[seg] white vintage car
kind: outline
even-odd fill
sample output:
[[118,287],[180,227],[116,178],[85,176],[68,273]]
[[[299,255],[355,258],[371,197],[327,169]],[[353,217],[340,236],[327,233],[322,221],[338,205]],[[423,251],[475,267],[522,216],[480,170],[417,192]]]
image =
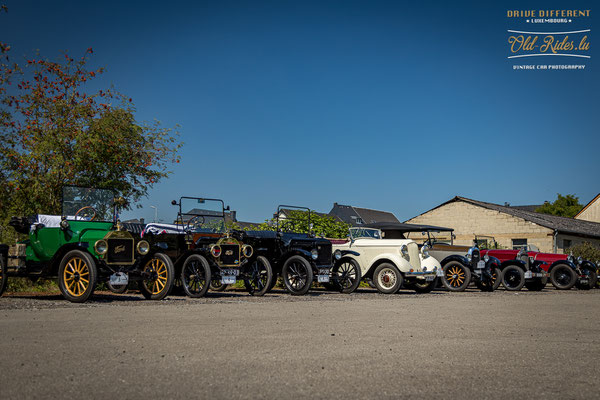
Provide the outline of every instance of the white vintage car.
[[[427,247],[421,250],[413,240],[402,238],[386,238],[384,233],[380,229],[369,227],[355,227],[350,229],[348,241],[332,240],[334,254],[339,258],[333,270],[333,281],[338,283],[343,292],[349,292],[355,290],[361,280],[365,279],[370,280],[379,291],[386,294],[395,293],[402,287],[414,290],[421,293],[427,293],[435,288],[439,277],[443,276],[440,263],[427,253]],[[355,279],[358,274],[360,279]]]

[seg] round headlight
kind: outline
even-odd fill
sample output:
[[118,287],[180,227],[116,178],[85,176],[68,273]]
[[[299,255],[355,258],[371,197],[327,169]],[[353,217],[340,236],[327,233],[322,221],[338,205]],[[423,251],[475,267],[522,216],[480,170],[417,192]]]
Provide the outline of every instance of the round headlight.
[[251,245],[247,245],[247,244],[243,246],[242,247],[242,255],[243,253],[244,257],[249,258],[251,257],[253,253],[253,249]]
[[104,255],[107,251],[108,249],[108,245],[106,241],[104,240],[99,240],[95,242],[94,248],[96,253],[100,255]]
[[65,230],[69,229],[70,225],[68,221],[65,219],[64,219],[60,221],[60,225],[59,223],[61,229]]
[[428,272],[426,271],[428,270],[426,266],[424,266],[423,269],[424,272]]
[[318,256],[318,251],[315,249],[314,248],[311,252],[311,256],[313,260],[317,260]]
[[580,264],[582,264],[583,260],[583,259],[580,255],[577,259],[577,263]]
[[484,257],[484,261],[487,263],[488,262],[490,258],[488,254],[485,254]]
[[402,245],[400,249],[400,251],[403,257],[407,258],[408,256],[408,247],[406,245]]
[[430,257],[429,256],[429,246],[427,245],[423,245],[421,250],[423,257],[424,258]]
[[336,260],[340,260],[342,256],[341,251],[339,250],[335,250],[334,252],[334,256]]
[[433,269],[433,272],[437,272],[437,267],[436,265]]
[[144,255],[148,254],[149,250],[150,250],[150,246],[148,242],[144,240],[143,240],[139,242],[138,243],[136,247],[139,254]]
[[471,262],[472,256],[469,252],[466,256],[467,260],[470,262]]
[[568,261],[573,262],[574,262],[574,259],[572,255],[569,255],[567,259]]
[[221,253],[221,249],[219,245],[212,245],[210,249],[210,251],[213,257],[217,258],[219,257]]

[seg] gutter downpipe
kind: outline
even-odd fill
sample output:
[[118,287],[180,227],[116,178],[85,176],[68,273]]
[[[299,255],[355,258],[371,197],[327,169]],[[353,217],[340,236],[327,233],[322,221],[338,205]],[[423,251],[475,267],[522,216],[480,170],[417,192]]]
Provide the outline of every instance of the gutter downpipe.
[[557,236],[558,232],[555,228],[553,236],[553,251],[556,255],[557,253]]

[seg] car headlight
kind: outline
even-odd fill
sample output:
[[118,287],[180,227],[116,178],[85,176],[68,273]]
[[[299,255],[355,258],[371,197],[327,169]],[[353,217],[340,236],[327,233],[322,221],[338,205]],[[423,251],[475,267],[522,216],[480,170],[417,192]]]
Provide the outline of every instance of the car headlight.
[[427,272],[427,270],[428,270],[426,266],[423,267],[423,272]]
[[408,253],[408,247],[406,245],[402,245],[400,251],[403,257],[408,258],[409,254]]
[[221,247],[218,245],[212,245],[210,249],[210,251],[213,256],[213,257],[217,258],[220,256],[221,252]]
[[242,254],[245,256],[243,257],[249,258],[251,257],[253,253],[253,249],[252,246],[245,244],[247,245],[242,246]]
[[315,249],[314,248],[311,252],[311,256],[313,260],[317,260],[318,256],[318,251]]
[[334,253],[334,257],[336,260],[340,260],[342,256],[341,251],[339,250],[335,250]]
[[430,256],[429,251],[429,246],[427,245],[423,245],[421,251],[423,258],[426,258]]
[[484,261],[487,263],[488,262],[490,258],[488,254],[485,254],[484,257]]
[[106,254],[106,253],[108,249],[108,245],[106,241],[104,240],[97,240],[94,245],[94,249],[97,254],[102,255]]
[[472,256],[469,252],[466,256],[467,259],[470,263],[472,259]]
[[572,255],[569,255],[567,259],[568,261],[573,262],[574,262],[574,259]]
[[137,244],[136,248],[139,254],[144,255],[148,254],[149,250],[150,250],[150,246],[148,242],[144,240],[142,240]]
[[70,226],[69,222],[65,219],[64,219],[60,221],[60,228],[64,230],[68,230],[70,227]]
[[436,265],[433,269],[433,272],[437,272],[437,267]]
[[577,263],[580,264],[582,264],[583,260],[583,259],[580,255],[577,259]]

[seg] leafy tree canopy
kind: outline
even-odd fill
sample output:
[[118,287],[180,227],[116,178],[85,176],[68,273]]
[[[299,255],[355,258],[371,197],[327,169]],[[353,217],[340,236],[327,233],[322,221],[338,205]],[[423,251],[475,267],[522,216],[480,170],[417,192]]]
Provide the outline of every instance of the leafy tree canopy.
[[[348,234],[349,225],[331,216],[327,215],[318,214],[313,211],[310,214],[310,224],[309,222],[309,216],[308,212],[297,210],[288,210],[286,213],[286,219],[279,219],[279,229],[285,232],[291,232],[308,233],[312,223],[312,232],[319,236],[323,236],[329,238],[345,238]],[[257,226],[248,230],[276,230],[278,224],[275,217]]]
[[574,217],[583,207],[583,205],[579,203],[579,198],[574,195],[570,194],[564,196],[558,193],[557,194],[557,199],[552,203],[547,201],[541,206],[536,209],[536,212],[541,213],[559,216],[570,217]]

